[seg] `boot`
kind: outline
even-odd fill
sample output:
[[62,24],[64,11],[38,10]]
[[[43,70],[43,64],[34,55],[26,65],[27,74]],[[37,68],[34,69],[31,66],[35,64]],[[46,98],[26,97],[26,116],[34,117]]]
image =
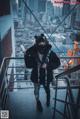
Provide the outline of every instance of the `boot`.
[[51,106],[50,105],[50,100],[46,102],[47,107]]
[[40,112],[44,111],[43,110],[43,108],[39,99],[37,102],[37,110]]
[[50,105],[50,95],[47,94],[47,99],[46,104],[48,108]]

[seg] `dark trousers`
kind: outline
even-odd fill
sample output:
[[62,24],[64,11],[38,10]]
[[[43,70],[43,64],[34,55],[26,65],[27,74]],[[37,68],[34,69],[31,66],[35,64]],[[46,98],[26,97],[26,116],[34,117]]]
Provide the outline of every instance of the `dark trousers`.
[[[39,96],[40,84],[35,83],[34,86],[34,92],[36,100],[39,100]],[[47,101],[50,101],[50,85],[48,83],[47,85],[43,85],[44,89],[46,93]]]

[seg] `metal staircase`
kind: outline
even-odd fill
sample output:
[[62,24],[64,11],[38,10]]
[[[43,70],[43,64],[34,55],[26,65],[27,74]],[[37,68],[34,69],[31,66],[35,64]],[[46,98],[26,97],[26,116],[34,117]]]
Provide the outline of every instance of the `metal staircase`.
[[[41,99],[43,106],[44,110],[43,114],[41,114],[36,111],[36,107],[35,105],[36,103],[34,98],[33,87],[34,89],[32,82],[31,84],[30,79],[25,80],[23,79],[19,79],[21,80],[15,78],[16,75],[23,75],[23,78],[24,78],[25,74],[26,73],[21,74],[21,73],[12,72],[11,75],[8,71],[9,68],[13,69],[14,68],[20,68],[20,66],[9,66],[7,65],[10,60],[23,60],[23,58],[5,58],[1,66],[0,73],[0,85],[1,83],[0,90],[1,110],[9,110],[10,114],[10,119],[27,119],[25,118],[31,119],[31,118],[35,119],[39,118],[40,119],[46,118],[47,119],[75,119],[75,118],[79,119],[80,117],[80,83],[78,84],[74,84],[74,85],[70,83],[70,78],[69,80],[68,74],[70,74],[80,70],[80,65],[74,67],[66,71],[63,70],[62,67],[59,68],[57,73],[55,72],[54,72],[56,84],[52,86],[51,84],[51,104],[50,108],[47,108],[45,104],[45,97],[43,87],[41,87]],[[14,74],[14,79],[12,80],[8,80],[8,76],[12,76],[12,78]],[[70,57],[60,57],[60,59],[67,59]],[[28,71],[26,75],[29,78],[30,73]],[[23,68],[22,66],[22,69],[25,69],[25,67]],[[19,83],[19,87],[18,85]],[[11,84],[11,88],[10,86]]]

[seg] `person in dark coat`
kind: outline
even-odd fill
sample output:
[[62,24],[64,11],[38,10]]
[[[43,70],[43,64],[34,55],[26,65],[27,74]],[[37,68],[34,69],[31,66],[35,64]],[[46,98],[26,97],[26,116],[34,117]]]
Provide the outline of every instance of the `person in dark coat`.
[[31,80],[34,84],[34,92],[36,99],[37,105],[37,109],[40,111],[44,110],[43,109],[41,103],[39,99],[39,93],[40,85],[44,85],[43,86],[47,95],[47,99],[46,104],[48,107],[50,104],[50,82],[54,81],[53,80],[53,70],[59,67],[60,65],[60,61],[57,55],[52,51],[51,52],[51,47],[52,47],[49,43],[47,39],[44,35],[44,34],[39,35],[41,36],[35,36],[35,40],[36,40],[34,45],[28,49],[27,50],[25,53],[25,63],[27,68],[31,68],[32,69],[31,76]]

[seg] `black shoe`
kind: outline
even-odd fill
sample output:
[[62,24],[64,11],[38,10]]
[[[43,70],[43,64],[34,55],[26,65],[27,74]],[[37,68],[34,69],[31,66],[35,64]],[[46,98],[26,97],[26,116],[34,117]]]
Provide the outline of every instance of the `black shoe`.
[[50,105],[50,97],[51,96],[47,95],[47,99],[46,104],[48,108]]
[[43,108],[40,101],[37,101],[37,110],[40,112],[44,111],[43,110]]
[[50,105],[50,101],[47,101],[46,104],[48,108]]
[[47,94],[47,99],[46,104],[48,108],[50,105],[50,94],[51,93]]

